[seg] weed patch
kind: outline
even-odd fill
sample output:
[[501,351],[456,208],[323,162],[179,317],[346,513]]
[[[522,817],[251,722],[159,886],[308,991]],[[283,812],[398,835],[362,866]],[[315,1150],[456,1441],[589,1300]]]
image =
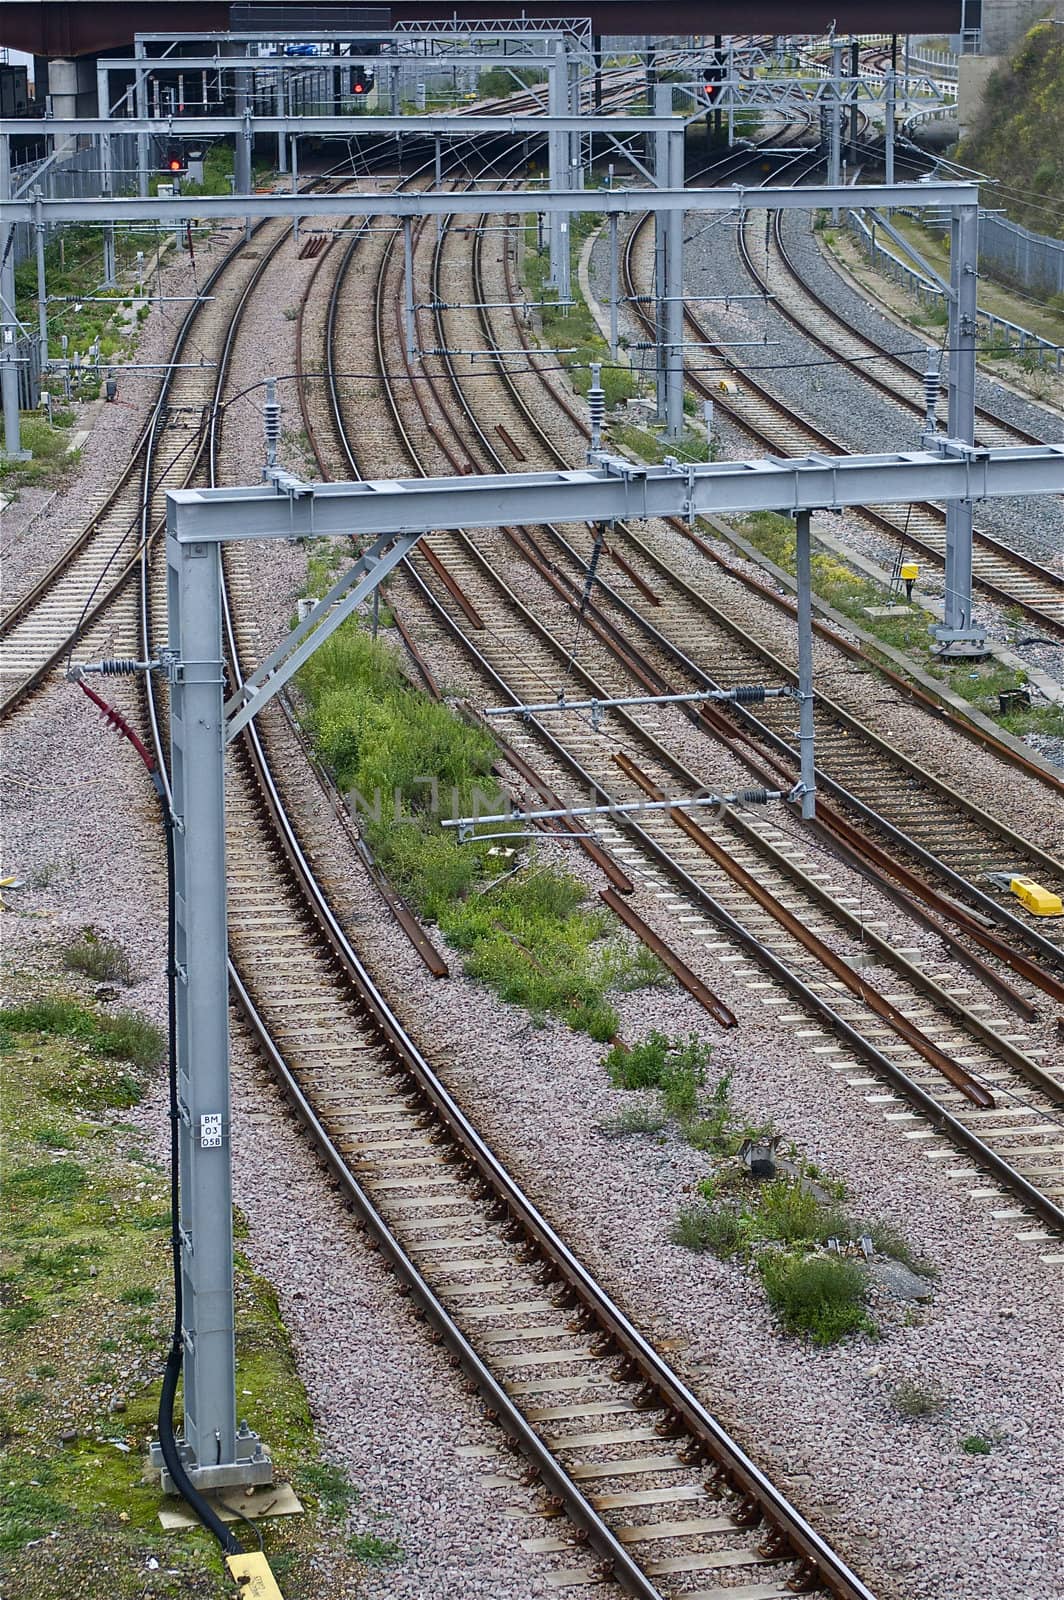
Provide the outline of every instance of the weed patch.
[[616,1116],[605,1119],[599,1124],[600,1130],[610,1137],[622,1137],[640,1135],[656,1135],[664,1131],[668,1124],[668,1119],[650,1106],[636,1106],[623,1111]]
[[925,1385],[905,1380],[893,1391],[892,1402],[896,1410],[903,1416],[910,1419],[916,1419],[938,1415],[945,1410],[948,1404],[948,1398],[937,1385]]
[[[161,1031],[132,1013],[119,1011],[105,1017],[100,1016],[73,1000],[45,999],[0,1011],[0,1044],[10,1045],[21,1035],[35,1033],[66,1038],[80,1044],[95,1056],[116,1058],[146,1071],[161,1061],[165,1041]],[[113,1083],[111,1091],[117,1098],[110,1099],[106,1087],[100,1087],[100,1104],[131,1105],[138,1101],[142,1090],[127,1079]]]
[[423,917],[436,921],[447,941],[464,954],[465,971],[508,1001],[525,1007],[537,1022],[552,1016],[604,1043],[616,1035],[619,1024],[608,991],[662,981],[657,966],[617,941],[606,941],[607,916],[586,906],[586,890],[572,875],[539,865],[534,856],[517,871],[491,882],[494,861],[490,834],[481,842],[462,845],[439,825],[444,804],[456,815],[495,812],[506,806],[490,775],[497,752],[492,738],[409,685],[392,651],[349,622],[334,633],[298,676],[317,752],[345,791],[382,868]]
[[866,1271],[854,1260],[830,1255],[800,1255],[785,1251],[769,1250],[758,1256],[757,1266],[767,1297],[785,1330],[797,1334],[808,1334],[814,1344],[831,1344],[852,1333],[878,1331],[865,1310],[867,1279]]
[[992,1450],[992,1441],[981,1434],[976,1433],[964,1437],[961,1441],[961,1448],[965,1453],[975,1455],[989,1455]]
[[79,972],[97,981],[116,981],[128,986],[134,978],[130,957],[119,943],[87,927],[79,938],[62,951],[63,965],[69,970]]

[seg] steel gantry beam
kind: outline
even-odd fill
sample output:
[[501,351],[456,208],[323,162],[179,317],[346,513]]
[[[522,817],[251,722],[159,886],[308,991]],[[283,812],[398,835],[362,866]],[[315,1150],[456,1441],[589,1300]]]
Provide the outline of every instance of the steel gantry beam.
[[[948,209],[978,205],[978,186],[966,182],[912,183],[891,185],[776,187],[746,186],[590,189],[578,192],[547,189],[463,189],[460,195],[421,191],[417,193],[347,191],[341,194],[297,193],[274,191],[252,195],[43,199],[43,217],[47,223],[218,220],[235,217],[416,217],[454,214],[570,214],[593,211],[605,216],[677,211],[722,212],[755,209],[812,210],[838,205]],[[32,221],[34,200],[22,197],[4,202],[7,221]],[[523,138],[528,131],[548,132],[549,118],[505,119],[514,135]],[[373,119],[333,119],[347,137]],[[466,138],[477,128],[453,118],[444,131]],[[24,131],[8,119],[0,121],[0,137]],[[425,123],[425,132],[434,131],[428,118],[402,119],[407,125]],[[286,119],[264,118],[261,122],[283,126]],[[653,129],[653,119],[642,119],[642,127]]]
[[[561,188],[512,190],[472,189],[461,192],[460,211],[476,215],[546,215],[551,221],[551,272],[559,292],[569,285],[568,216],[593,211],[606,218],[653,212],[658,226],[655,279],[658,404],[670,437],[679,437],[683,427],[682,264],[682,213],[837,208],[858,203],[881,209],[931,206],[953,212],[950,297],[949,428],[954,439],[974,440],[975,350],[978,224],[978,187],[966,182],[900,183],[889,185],[684,188],[682,135],[676,118],[660,115],[641,120],[658,142],[657,176],[665,187],[576,190]],[[357,215],[402,219],[453,214],[456,197],[440,192],[311,194],[273,192],[260,195],[45,200],[37,194],[6,200],[10,182],[0,148],[0,196],[6,223],[120,222],[181,222],[276,216],[348,219]],[[970,510],[954,506],[947,519],[947,610],[939,637],[942,654],[980,653],[986,632],[971,619],[972,522]],[[497,119],[518,137],[526,132],[587,126],[585,120],[560,114],[556,117]],[[469,118],[380,119],[408,130],[412,123],[469,137]],[[0,122],[0,146],[25,125],[9,118]],[[558,133],[554,164],[568,161],[568,136]],[[320,119],[350,130],[375,119]],[[265,117],[261,122],[283,132],[293,119]],[[6,394],[15,375],[5,366]],[[615,119],[586,119],[617,128]],[[228,119],[247,130],[248,119]],[[654,109],[664,111],[664,97]]]

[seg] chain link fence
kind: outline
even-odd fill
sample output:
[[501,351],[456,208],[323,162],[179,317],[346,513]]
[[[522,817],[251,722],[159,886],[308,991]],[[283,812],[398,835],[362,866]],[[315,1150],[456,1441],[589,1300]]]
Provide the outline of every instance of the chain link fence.
[[979,225],[979,246],[981,263],[991,267],[994,275],[1027,291],[1048,297],[1057,294],[1064,295],[1064,241],[1031,232],[1022,226],[995,215],[981,214]]

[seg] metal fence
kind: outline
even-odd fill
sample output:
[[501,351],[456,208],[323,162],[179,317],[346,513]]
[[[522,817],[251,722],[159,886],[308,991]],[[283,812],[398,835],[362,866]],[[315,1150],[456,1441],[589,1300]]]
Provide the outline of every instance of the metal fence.
[[1045,295],[1064,294],[1064,241],[1031,232],[1020,225],[991,214],[980,214],[979,247],[981,261],[993,269],[994,274],[1026,290]]
[[[946,300],[939,285],[903,261],[878,240],[874,225],[870,227],[861,212],[849,209],[846,214],[849,227],[868,256],[870,264],[902,286],[927,310],[945,309]],[[1003,354],[1009,353],[1034,361],[1040,367],[1050,364],[1059,375],[1064,369],[1064,348],[1009,320],[993,314],[980,307],[977,312],[977,327],[985,351]]]
[[[35,176],[39,171],[39,184],[45,198],[94,198],[101,194],[100,154],[94,145],[66,153],[47,164],[44,159],[19,165],[12,170],[13,194],[32,187]],[[115,191],[119,193],[136,189],[136,135],[115,133],[112,137]],[[15,224],[13,252],[16,265],[34,253],[35,241],[33,224],[20,222]],[[155,152],[149,158],[150,166],[155,164]]]

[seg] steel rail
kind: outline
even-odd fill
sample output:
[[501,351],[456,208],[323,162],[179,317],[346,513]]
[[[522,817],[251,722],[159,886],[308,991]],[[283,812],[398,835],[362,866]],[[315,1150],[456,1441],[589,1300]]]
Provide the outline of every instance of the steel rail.
[[[1052,1226],[1060,1227],[1061,1214],[1036,1187],[1030,1184],[1007,1163],[1002,1161],[975,1136],[962,1129],[964,1124],[955,1123],[957,1127],[963,1130],[965,1146],[971,1151],[978,1151],[988,1158],[987,1164],[992,1166],[997,1174],[1008,1182],[1010,1187],[1019,1191],[1025,1200],[1033,1201],[1033,1197],[1039,1197],[1041,1213]],[[451,627],[456,636],[463,639],[464,646],[480,657],[482,664],[486,664],[479,651],[457,630],[452,622]],[[934,1108],[937,1113],[942,1110],[933,1098],[925,1095],[923,1103],[923,1109]],[[1060,1086],[1050,1079],[1048,1083],[1051,1092],[1059,1096]],[[1039,1075],[1036,1079],[1040,1087],[1046,1088],[1046,1081]],[[508,690],[508,698],[514,703],[518,697]],[[907,1085],[910,1081],[905,1074],[901,1074],[901,1081]],[[1023,1065],[1028,1071],[1033,1064],[1026,1062],[1026,1057]],[[590,781],[588,773],[580,772],[586,781]],[[538,719],[532,719],[542,732],[542,725],[538,723]],[[497,674],[493,675],[497,682],[504,683]],[[471,552],[477,556],[476,547],[471,547]],[[484,297],[478,292],[478,299]],[[499,581],[496,575],[494,581]],[[1044,1210],[1048,1204],[1048,1211]],[[976,1103],[981,1103],[977,1098]],[[604,797],[606,792],[602,790]],[[1037,1075],[1039,1069],[1035,1069]]]
[[[975,900],[983,913],[1056,964],[1064,955],[1052,940],[1045,938],[846,788],[818,770],[818,780],[843,802],[851,805],[902,848],[910,850],[927,870],[941,874],[952,888]],[[877,749],[892,763],[899,764],[1014,849],[1056,877],[1064,870],[1061,863],[907,757],[855,717],[821,695],[821,703],[840,724]],[[668,566],[625,526],[622,533],[666,580],[746,647],[751,648],[786,682],[797,682],[792,670]],[[660,648],[705,686],[716,688],[721,686],[686,656],[599,575],[598,586]],[[820,634],[843,652],[877,667],[895,684],[940,716],[942,707],[922,692],[820,623],[814,624]],[[725,570],[793,614],[795,604],[722,560],[698,535],[681,524],[671,524]],[[789,745],[763,723],[751,708],[737,705],[730,710],[737,720],[792,758],[794,754]],[[1060,984],[1021,956],[1023,975],[1056,996]],[[558,465],[569,464],[525,407],[526,418]],[[583,573],[587,564],[555,528],[549,532]],[[1017,763],[1063,794],[1064,783],[1036,766]],[[899,862],[912,892],[935,895],[935,890],[923,885]],[[547,386],[562,403],[575,423],[588,435],[587,422],[576,414],[548,382]],[[937,894],[934,902],[945,915],[955,915],[955,905]],[[980,739],[1014,761],[1011,750],[982,734]],[[1013,962],[1013,951],[999,942],[993,948],[1005,960]],[[510,385],[518,405],[524,405],[514,385]],[[966,730],[971,726],[954,718],[955,725]],[[872,846],[868,865],[876,865]],[[660,679],[658,690],[672,687]]]
[[[813,286],[805,281],[794,264],[783,235],[782,213],[771,213],[772,237],[778,259],[790,279],[829,321],[868,349],[874,356],[904,375],[907,381],[918,386],[922,384],[922,374],[899,355],[868,334],[854,329]],[[840,353],[836,347],[779,297],[774,297],[772,307],[806,338],[893,401],[914,415],[924,417],[924,405],[895,387],[866,364]],[[978,420],[1011,436],[1011,442],[1029,445],[1045,442],[1031,431],[1006,420],[981,403],[976,403],[974,413]],[[744,268],[766,295],[772,293],[768,283],[753,259],[744,230],[737,230],[737,246]],[[1021,563],[1027,559],[1022,552],[1013,552]]]
[[[940,718],[945,718],[951,727],[1064,796],[1064,782],[1042,764],[1034,761],[985,730],[955,713],[952,708],[866,652],[861,645],[844,638],[815,616],[812,627],[820,636],[849,657],[873,668],[896,688]],[[682,522],[669,519],[669,525],[743,586],[751,588],[775,606],[793,616],[796,612],[795,602],[751,574],[733,566]],[[559,407],[583,436],[590,440],[590,430],[586,415],[575,409],[565,394],[559,391],[547,374],[540,372],[541,381]],[[662,571],[662,563],[626,528],[625,533],[653,565]],[[547,449],[558,465],[567,467],[571,465],[547,436],[543,435]],[[719,620],[737,636],[741,631],[718,611]],[[710,604],[688,586],[691,594],[704,605]],[[515,297],[507,258],[507,280]],[[530,358],[536,354],[525,342]],[[667,574],[670,579],[677,579],[670,569]],[[538,426],[530,415],[531,426]],[[518,333],[523,332],[518,321]]]
[[[617,1309],[574,1262],[564,1246],[563,1278],[575,1290],[579,1287],[581,1298],[591,1293],[593,1300],[584,1300],[623,1353],[635,1362],[667,1406],[684,1424],[718,1464],[723,1477],[745,1495],[755,1496],[772,1525],[782,1531],[794,1550],[813,1565],[828,1591],[841,1597],[856,1585],[856,1593],[863,1592],[863,1586],[804,1522],[768,1482],[740,1448],[723,1431]],[[529,1238],[544,1246],[544,1221],[525,1201],[517,1215]],[[411,563],[406,567],[415,585],[423,590],[424,584]],[[337,432],[343,436],[342,422],[337,417]]]
[[[749,392],[789,423],[813,439],[816,449],[832,455],[845,454],[844,447],[778,397],[730,356],[727,348],[717,343],[685,302],[684,317],[697,343],[715,352]],[[771,455],[780,454],[780,443],[730,403],[727,396],[711,389],[697,372],[687,371],[686,380],[705,399],[712,399],[739,430],[747,434]],[[1064,636],[1064,621],[973,570],[973,583],[1002,607],[1017,606],[1040,626]],[[859,513],[888,536],[922,553],[941,567],[944,555],[907,528],[865,505]],[[632,260],[637,241],[650,222],[650,212],[637,220],[628,236],[624,254],[625,289],[632,298],[636,314],[649,334],[653,332],[652,322],[639,300]],[[1015,553],[980,530],[973,531],[975,543],[1001,561],[1029,571],[1029,558],[1015,559]],[[931,503],[916,502],[917,508],[945,525],[942,511]],[[1046,575],[1037,568],[1040,578]]]

